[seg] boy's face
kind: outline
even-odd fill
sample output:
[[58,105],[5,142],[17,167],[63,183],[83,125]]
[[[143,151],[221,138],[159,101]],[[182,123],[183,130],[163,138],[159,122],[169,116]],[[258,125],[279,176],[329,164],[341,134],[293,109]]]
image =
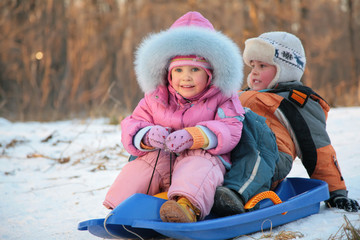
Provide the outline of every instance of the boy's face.
[[205,70],[200,67],[191,66],[189,65],[184,66],[174,67],[171,71],[171,84],[173,88],[185,98],[190,98],[202,92],[207,86],[209,76],[207,74]]
[[277,70],[275,65],[273,65],[263,62],[255,60],[252,60],[250,63],[252,69],[249,75],[250,85],[251,83],[251,89],[256,91],[261,90],[267,88],[270,83],[274,78],[276,74]]

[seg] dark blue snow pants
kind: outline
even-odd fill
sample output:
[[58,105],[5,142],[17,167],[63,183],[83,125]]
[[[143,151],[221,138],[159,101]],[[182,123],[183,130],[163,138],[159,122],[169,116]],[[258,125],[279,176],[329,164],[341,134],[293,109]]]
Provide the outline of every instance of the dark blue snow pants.
[[241,140],[231,153],[232,166],[230,170],[226,173],[223,185],[240,193],[246,202],[254,195],[261,192],[270,190],[276,165],[279,160],[279,154],[275,136],[265,122],[265,118],[253,112],[246,107],[245,120],[244,120]]

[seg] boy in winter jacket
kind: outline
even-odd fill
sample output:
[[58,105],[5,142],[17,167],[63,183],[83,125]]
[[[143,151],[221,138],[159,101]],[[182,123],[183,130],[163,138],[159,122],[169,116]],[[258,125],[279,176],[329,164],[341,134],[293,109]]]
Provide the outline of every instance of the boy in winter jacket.
[[151,35],[142,42],[136,54],[135,67],[138,82],[145,94],[132,114],[121,122],[123,146],[131,155],[138,157],[123,168],[107,193],[104,205],[110,210],[135,193],[143,193],[151,195],[166,191],[169,200],[163,204],[160,210],[161,220],[168,222],[194,222],[207,216],[212,208],[216,187],[222,185],[225,171],[231,167],[230,153],[240,140],[244,110],[238,98],[237,93],[241,86],[242,72],[242,60],[240,52],[236,44],[224,35],[215,31],[211,23],[198,12],[189,12],[174,22],[169,30]]
[[[249,89],[241,92],[239,97],[243,106],[266,118],[266,123],[276,136],[279,159],[276,164],[275,170],[258,171],[256,164],[244,166],[241,172],[234,167],[226,174],[223,187],[219,187],[216,192],[214,210],[219,215],[231,215],[244,212],[243,204],[247,202],[249,198],[259,192],[275,188],[279,182],[287,176],[291,169],[293,161],[296,157],[300,158],[310,178],[323,180],[329,184],[330,197],[326,202],[327,207],[334,207],[357,213],[359,206],[358,201],[348,198],[345,183],[340,170],[335,151],[331,144],[329,137],[326,131],[326,121],[328,112],[330,108],[326,101],[308,87],[303,86],[300,80],[303,74],[306,62],[305,53],[300,40],[295,36],[286,32],[267,32],[256,38],[246,40],[243,56],[244,62],[252,68],[247,80]],[[257,187],[244,191],[244,182],[251,186],[251,182],[257,182]],[[233,158],[232,161],[244,161]],[[259,153],[264,151],[260,149]]]

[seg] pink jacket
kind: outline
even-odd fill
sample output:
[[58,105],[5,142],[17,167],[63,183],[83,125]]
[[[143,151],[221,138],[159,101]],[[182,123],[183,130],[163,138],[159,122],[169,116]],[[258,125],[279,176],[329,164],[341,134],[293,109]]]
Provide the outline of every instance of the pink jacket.
[[[198,12],[189,12],[177,20],[170,29],[151,35],[143,40],[136,52],[135,67],[136,78],[145,95],[131,115],[121,122],[123,146],[130,154],[141,157],[128,163],[122,170],[109,190],[104,205],[113,208],[134,193],[146,193],[152,195],[162,191],[168,191],[168,199],[174,199],[178,196],[183,196],[190,200],[201,212],[201,220],[209,213],[213,204],[216,187],[222,184],[226,168],[231,166],[229,155],[231,150],[236,146],[240,139],[242,131],[242,121],[244,117],[244,111],[237,96],[237,91],[241,88],[243,76],[243,63],[240,50],[234,42],[223,34],[215,30],[209,21]],[[210,87],[194,99],[186,100],[174,91],[167,81],[169,62],[172,58],[179,55],[193,55],[204,57],[211,65],[213,69]],[[152,125],[159,125],[170,128],[174,131],[189,127],[199,126],[209,138],[209,146],[205,149],[186,150],[176,157],[172,169],[169,153],[164,151],[151,151],[142,148],[140,144],[142,138]],[[149,179],[156,165],[156,172],[148,191]],[[138,177],[140,172],[144,177]]]
[[122,142],[126,150],[131,154],[135,156],[141,156],[147,153],[138,149],[134,143],[134,137],[143,128],[154,125],[159,125],[172,128],[173,131],[185,128],[186,127],[201,126],[206,128],[216,135],[217,139],[217,147],[206,150],[213,155],[219,155],[225,166],[230,167],[230,163],[229,152],[236,146],[240,139],[242,130],[242,122],[244,111],[238,98],[235,94],[227,98],[216,86],[211,86],[208,91],[196,101],[188,102],[173,90],[172,87],[167,87],[163,85],[159,85],[155,91],[145,94],[145,96],[139,103],[132,115],[123,120],[121,124],[122,132]]

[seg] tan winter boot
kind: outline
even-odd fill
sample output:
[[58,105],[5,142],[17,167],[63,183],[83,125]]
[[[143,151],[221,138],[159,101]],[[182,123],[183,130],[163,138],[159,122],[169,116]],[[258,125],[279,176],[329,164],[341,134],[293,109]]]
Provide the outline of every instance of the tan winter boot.
[[178,201],[170,200],[168,201],[163,204],[160,209],[160,216],[163,222],[189,223],[198,221],[197,220],[197,216],[200,215],[200,210],[193,206],[190,201],[186,198],[182,197],[177,200]]

